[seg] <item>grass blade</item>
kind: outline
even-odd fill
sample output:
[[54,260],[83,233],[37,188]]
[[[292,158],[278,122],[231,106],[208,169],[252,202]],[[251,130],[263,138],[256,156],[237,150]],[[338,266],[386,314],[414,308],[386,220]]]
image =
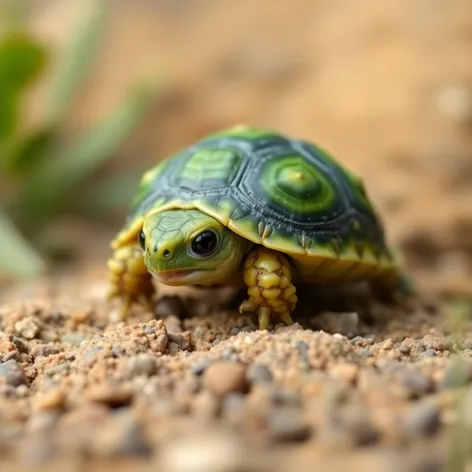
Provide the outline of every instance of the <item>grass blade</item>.
[[10,277],[21,278],[29,277],[38,275],[45,270],[45,263],[36,251],[32,248],[6,215],[0,213],[0,274],[5,274]]
[[18,108],[20,104],[22,88],[26,87],[43,69],[46,61],[46,53],[42,46],[26,35],[22,33],[13,33],[1,38],[0,43],[0,142],[4,142],[11,138],[16,130],[18,122]]
[[71,197],[71,191],[77,191],[80,199],[80,190],[77,186],[99,168],[105,160],[112,156],[135,126],[148,106],[155,91],[155,87],[140,87],[128,96],[118,109],[107,119],[93,127],[85,136],[81,136],[76,143],[49,160],[46,165],[41,166],[30,179],[25,194],[23,203],[31,215],[43,217],[64,205],[70,204]]

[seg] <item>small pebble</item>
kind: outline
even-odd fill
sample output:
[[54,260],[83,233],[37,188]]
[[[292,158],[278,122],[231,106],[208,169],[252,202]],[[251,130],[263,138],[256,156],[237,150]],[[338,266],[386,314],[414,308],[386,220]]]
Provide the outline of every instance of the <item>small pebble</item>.
[[24,370],[18,363],[16,360],[11,359],[4,363],[0,364],[0,376],[6,379],[7,384],[16,387],[20,385],[24,385],[28,383]]
[[65,404],[66,397],[64,393],[61,389],[56,387],[57,388],[52,388],[37,397],[35,404],[35,408],[39,411],[57,410],[63,408]]
[[424,359],[434,357],[437,355],[435,350],[433,349],[428,349],[425,351],[420,353],[419,357],[420,359]]
[[301,401],[300,395],[293,391],[285,389],[278,387],[280,388],[274,388],[271,393],[271,400],[274,405],[281,406],[297,406],[301,405],[302,399]]
[[191,369],[191,372],[195,375],[199,376],[203,374],[204,372],[213,361],[211,358],[206,357],[201,359],[194,364]]
[[248,391],[248,385],[246,377],[247,366],[239,362],[223,361],[217,361],[208,366],[203,375],[203,385],[214,394],[218,396],[223,396],[233,392],[240,392],[244,393]]
[[[172,355],[179,351],[188,351],[192,350],[191,341],[191,336],[189,332],[183,332],[179,334],[168,333],[167,338],[169,346],[168,345],[169,353]],[[175,349],[174,346],[178,349],[174,352]]]
[[2,363],[6,363],[7,361],[12,360],[19,361],[19,353],[17,350],[14,350],[10,351],[2,357]]
[[89,337],[86,333],[76,332],[69,332],[60,337],[61,342],[66,344],[70,344],[77,347],[80,346],[83,341],[89,338]]
[[40,330],[39,326],[33,317],[26,317],[15,323],[15,329],[18,334],[22,337],[29,340],[35,339],[39,334]]
[[105,404],[113,407],[116,406],[120,406],[129,404],[133,395],[131,390],[121,385],[111,385],[103,384],[101,385],[95,385],[86,390],[85,394],[85,398],[90,401]]
[[237,392],[228,394],[223,400],[222,403],[222,407],[224,411],[229,412],[233,412],[235,411],[240,412],[243,407],[244,407],[246,399],[245,395],[239,392]]
[[449,345],[445,339],[441,337],[435,336],[429,334],[429,335],[424,336],[423,340],[422,341],[427,350],[439,351],[443,351],[447,349],[448,349]]
[[82,361],[85,366],[90,367],[96,362],[100,354],[103,350],[103,347],[97,346],[85,350],[82,354]]
[[10,339],[20,353],[28,353],[30,348],[28,343],[22,339],[16,336],[12,335],[10,335]]
[[142,375],[149,377],[153,375],[157,372],[157,368],[156,359],[152,354],[141,353],[137,355],[130,357],[126,362],[126,368],[127,374],[131,377]]
[[101,425],[100,430],[95,436],[92,446],[92,451],[96,457],[112,458],[125,457],[146,457],[150,455],[152,451],[151,447],[146,438],[142,427],[138,422],[133,412],[126,408],[121,411],[115,413],[110,417]]
[[181,319],[174,315],[170,315],[164,318],[164,324],[168,333],[180,333],[182,330],[182,324]]
[[221,356],[225,361],[231,361],[236,362],[240,360],[237,351],[231,346],[223,349]]
[[307,440],[310,436],[310,429],[304,420],[302,412],[297,409],[289,407],[281,407],[279,408],[275,408],[269,415],[268,420],[268,429],[272,439],[276,441],[290,442],[294,441],[297,442]]
[[433,381],[420,372],[413,370],[409,369],[405,369],[401,371],[400,378],[404,389],[406,393],[409,398],[418,398],[432,391],[434,386]]
[[413,436],[429,436],[435,434],[438,430],[440,426],[440,408],[436,405],[430,402],[428,403],[424,402],[413,406],[406,420],[406,431]]
[[192,407],[192,411],[194,416],[199,418],[206,419],[214,418],[217,414],[219,409],[219,405],[218,398],[214,394],[207,390],[204,390],[194,395],[191,401]]
[[331,373],[334,377],[342,379],[352,384],[356,382],[358,374],[359,368],[356,364],[343,363],[332,366]]
[[252,384],[259,383],[269,383],[273,381],[273,376],[271,370],[266,365],[260,364],[252,364],[248,369],[247,374],[247,378],[248,382]]
[[403,344],[398,348],[399,352],[405,355],[406,355],[410,354],[411,350],[411,347],[407,345],[403,345]]
[[279,326],[281,327],[277,328],[276,333],[294,332],[298,331],[302,331],[305,329],[297,322],[294,323],[290,325]]
[[236,472],[245,470],[249,470],[244,465],[246,454],[245,449],[238,437],[225,432],[216,432],[208,431],[204,434],[194,435],[189,437],[184,436],[172,441],[168,441],[164,443],[161,449],[157,466],[155,470],[161,470],[167,472]]

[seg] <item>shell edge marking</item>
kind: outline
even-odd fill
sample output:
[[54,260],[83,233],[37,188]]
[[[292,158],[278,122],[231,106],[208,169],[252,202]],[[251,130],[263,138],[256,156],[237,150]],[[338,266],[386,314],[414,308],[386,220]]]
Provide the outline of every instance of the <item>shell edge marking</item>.
[[332,251],[335,255],[337,259],[340,259],[341,253],[341,242],[339,238],[337,237],[335,237],[330,240],[329,245]]
[[299,244],[302,248],[306,250],[310,248],[311,247],[313,243],[313,239],[309,238],[306,237],[306,233],[304,232],[302,232],[302,234],[297,235],[297,240]]
[[273,232],[273,227],[267,224],[263,221],[260,221],[258,225],[258,232],[262,240],[269,238],[270,236]]

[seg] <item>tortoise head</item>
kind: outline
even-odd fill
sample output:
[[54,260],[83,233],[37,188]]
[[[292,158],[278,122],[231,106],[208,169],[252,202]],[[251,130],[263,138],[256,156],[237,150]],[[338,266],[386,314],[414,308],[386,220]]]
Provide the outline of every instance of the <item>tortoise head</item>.
[[240,266],[248,242],[230,230],[215,219],[197,210],[176,209],[148,215],[144,220],[143,227],[139,236],[139,242],[144,251],[145,263],[150,273],[162,283],[173,286],[217,283],[230,277]]

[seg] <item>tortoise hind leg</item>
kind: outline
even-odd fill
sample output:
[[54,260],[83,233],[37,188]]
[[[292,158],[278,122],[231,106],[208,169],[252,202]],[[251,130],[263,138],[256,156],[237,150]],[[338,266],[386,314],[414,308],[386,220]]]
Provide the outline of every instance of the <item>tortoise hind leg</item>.
[[108,260],[107,264],[111,286],[108,295],[108,301],[116,297],[122,299],[121,316],[122,320],[126,318],[133,302],[145,306],[148,310],[152,311],[152,300],[156,290],[152,282],[152,278],[145,265],[142,250],[137,246],[125,246],[114,251],[112,257]]
[[239,309],[240,313],[248,311],[257,311],[260,330],[267,329],[272,317],[277,316],[287,325],[293,324],[291,313],[295,307],[297,301],[296,288],[291,282],[291,269],[287,259],[281,254],[263,247],[257,247],[248,256],[244,265],[244,280],[247,287],[248,299],[242,302]]

